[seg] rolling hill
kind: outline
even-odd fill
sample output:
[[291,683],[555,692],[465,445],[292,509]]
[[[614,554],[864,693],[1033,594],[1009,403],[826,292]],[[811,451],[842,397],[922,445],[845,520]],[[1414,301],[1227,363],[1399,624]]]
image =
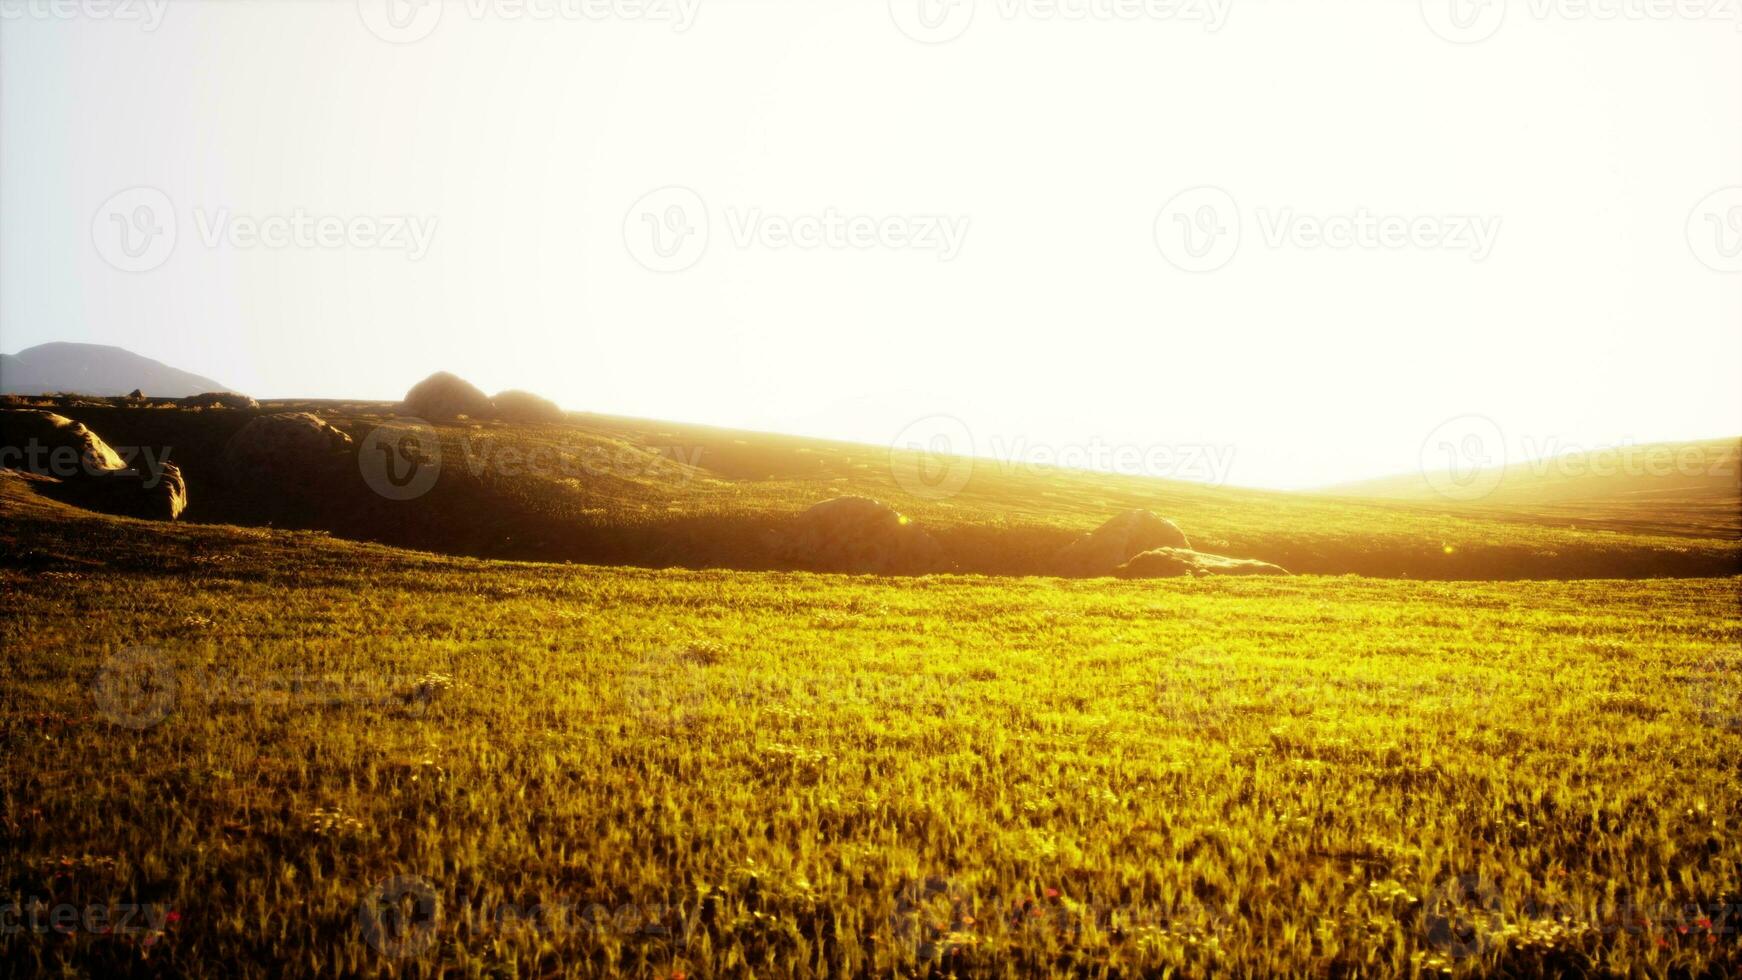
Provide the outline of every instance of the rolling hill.
[[[1606,526],[1556,515],[1431,502],[1261,491],[976,460],[919,458],[887,448],[573,413],[560,423],[461,421],[439,425],[428,436],[440,449],[439,475],[425,494],[393,501],[371,490],[357,469],[333,485],[301,486],[294,479],[268,488],[224,470],[222,451],[229,438],[258,413],[313,411],[366,447],[375,430],[402,425],[389,404],[285,401],[250,410],[195,411],[85,404],[56,409],[85,423],[114,445],[168,448],[190,487],[189,521],[323,530],[347,538],[473,557],[658,567],[781,569],[780,536],[798,514],[820,501],[853,494],[886,500],[936,538],[961,573],[1046,576],[1059,549],[1115,515],[1141,507],[1176,521],[1203,551],[1276,563],[1296,573],[1439,579],[1532,579],[1728,575],[1742,569],[1742,544],[1730,519],[1716,509],[1651,512],[1636,504],[1634,525]],[[914,480],[920,466],[951,475],[944,485]]]
[[[1633,445],[1588,452],[1575,452],[1509,465],[1491,476],[1492,488],[1478,498],[1458,505],[1475,512],[1535,523],[1553,523],[1584,528],[1667,534],[1723,534],[1742,538],[1742,439],[1730,438],[1688,442]],[[1419,473],[1341,486],[1324,491],[1327,495],[1428,504],[1447,503]]]

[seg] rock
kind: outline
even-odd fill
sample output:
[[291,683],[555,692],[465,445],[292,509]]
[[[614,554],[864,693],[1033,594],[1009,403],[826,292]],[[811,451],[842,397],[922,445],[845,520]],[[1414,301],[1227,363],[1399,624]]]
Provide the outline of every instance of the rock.
[[141,389],[136,388],[125,396],[125,400],[131,402],[142,402],[146,400],[146,396]]
[[4,449],[0,449],[0,464],[56,478],[60,485],[55,495],[88,509],[156,520],[175,520],[188,505],[188,489],[180,468],[168,462],[128,468],[120,455],[85,425],[45,411],[5,412],[0,424],[4,432]]
[[68,499],[93,510],[153,520],[176,520],[188,505],[187,485],[180,469],[175,464],[163,463],[154,474],[147,467],[102,472],[86,479],[69,483]]
[[332,470],[348,462],[352,441],[349,435],[310,413],[282,413],[255,418],[232,436],[223,452],[223,468],[227,482],[244,485],[261,481],[289,481]]
[[259,409],[259,403],[251,397],[236,392],[208,392],[179,399],[177,403],[181,408],[200,409]]
[[413,387],[404,398],[400,410],[406,414],[429,420],[445,420],[464,416],[472,418],[488,418],[493,412],[492,402],[481,390],[449,372],[438,372]]
[[1175,577],[1236,576],[1287,576],[1292,573],[1276,565],[1260,561],[1237,559],[1194,551],[1187,548],[1169,548],[1150,549],[1116,568],[1114,573],[1118,578],[1139,579]]
[[933,538],[885,503],[864,497],[842,497],[819,503],[795,519],[782,549],[785,558],[798,566],[820,571],[891,574],[915,574],[938,571],[945,567],[942,550]]
[[35,410],[7,411],[0,423],[0,466],[66,479],[107,471],[126,470],[126,463],[108,444],[83,424],[53,413]]
[[1190,549],[1191,545],[1185,534],[1173,523],[1146,510],[1132,510],[1114,518],[1060,550],[1055,557],[1055,565],[1059,574],[1069,576],[1096,577],[1112,574],[1118,567],[1145,552],[1160,548]]
[[525,391],[511,390],[497,394],[493,400],[494,416],[498,419],[515,422],[559,422],[565,420],[566,414],[556,403],[537,395]]

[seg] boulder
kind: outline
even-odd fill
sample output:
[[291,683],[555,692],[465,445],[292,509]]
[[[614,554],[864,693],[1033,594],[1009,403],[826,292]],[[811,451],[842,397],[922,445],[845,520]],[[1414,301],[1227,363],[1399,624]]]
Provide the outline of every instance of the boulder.
[[146,396],[141,389],[136,388],[125,396],[125,401],[132,402],[141,402],[146,401]]
[[156,520],[175,520],[185,509],[189,500],[186,482],[178,466],[168,463],[128,468],[120,455],[84,424],[44,411],[6,412],[0,420],[1,465],[55,478],[60,483],[53,495],[89,509]]
[[93,510],[153,520],[176,520],[188,505],[187,484],[178,466],[164,462],[153,473],[148,467],[120,470],[104,471],[82,480],[70,481],[66,495],[69,500]]
[[817,504],[795,519],[784,542],[783,557],[797,566],[819,571],[889,574],[915,574],[944,570],[943,550],[933,538],[885,503],[864,497],[841,497]]
[[348,462],[352,441],[349,435],[310,413],[282,413],[255,418],[232,436],[223,452],[223,469],[227,480],[233,484],[245,485],[253,482],[295,480],[311,475],[332,471]]
[[236,392],[208,392],[178,399],[177,404],[183,408],[214,409],[259,409],[259,403],[251,397]]
[[124,470],[126,465],[118,453],[85,425],[60,415],[38,410],[7,411],[0,421],[0,465],[64,479],[90,475],[101,471]]
[[1095,530],[1066,546],[1057,553],[1054,563],[1059,574],[1069,576],[1094,577],[1109,575],[1122,565],[1140,554],[1159,548],[1191,549],[1190,542],[1181,529],[1171,522],[1145,510],[1132,510],[1110,520]]
[[493,412],[492,402],[481,390],[451,373],[438,372],[413,387],[404,398],[400,410],[405,414],[431,420],[445,420],[463,416],[471,418],[488,418]]
[[1287,576],[1292,573],[1276,565],[1260,561],[1237,559],[1194,551],[1186,548],[1158,548],[1137,555],[1117,568],[1114,573],[1118,578],[1139,579],[1175,577],[1238,576]]
[[567,414],[554,402],[529,392],[510,390],[497,394],[493,400],[494,416],[504,421],[521,422],[561,422]]

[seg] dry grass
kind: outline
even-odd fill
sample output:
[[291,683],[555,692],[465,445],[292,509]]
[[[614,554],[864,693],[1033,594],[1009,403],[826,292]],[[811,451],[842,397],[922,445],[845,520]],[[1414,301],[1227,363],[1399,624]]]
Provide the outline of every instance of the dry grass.
[[[68,511],[0,478],[0,581],[7,603],[0,781],[0,900],[82,916],[66,933],[0,930],[0,971],[21,975],[789,975],[798,974],[1149,975],[1730,975],[1742,966],[1736,909],[1742,897],[1738,580],[1434,583],[1337,578],[1130,583],[948,577],[910,580],[514,565],[406,553],[309,534],[147,524]],[[91,931],[83,910],[138,906],[126,930]]]

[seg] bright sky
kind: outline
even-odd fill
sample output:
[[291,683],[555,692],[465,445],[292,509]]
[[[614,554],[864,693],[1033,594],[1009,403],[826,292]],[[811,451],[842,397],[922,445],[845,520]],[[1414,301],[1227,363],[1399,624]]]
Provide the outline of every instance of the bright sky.
[[393,398],[434,369],[452,369],[489,390],[528,387],[575,409],[883,442],[964,431],[981,455],[1055,453],[1096,466],[1096,449],[1165,469],[1210,446],[1234,483],[1295,488],[1411,470],[1447,420],[1482,415],[1515,453],[1742,433],[1742,30],[1731,0],[1681,0],[1672,17],[1647,0],[1426,0],[449,0],[0,0],[0,350],[60,339],[117,344],[259,395]]

